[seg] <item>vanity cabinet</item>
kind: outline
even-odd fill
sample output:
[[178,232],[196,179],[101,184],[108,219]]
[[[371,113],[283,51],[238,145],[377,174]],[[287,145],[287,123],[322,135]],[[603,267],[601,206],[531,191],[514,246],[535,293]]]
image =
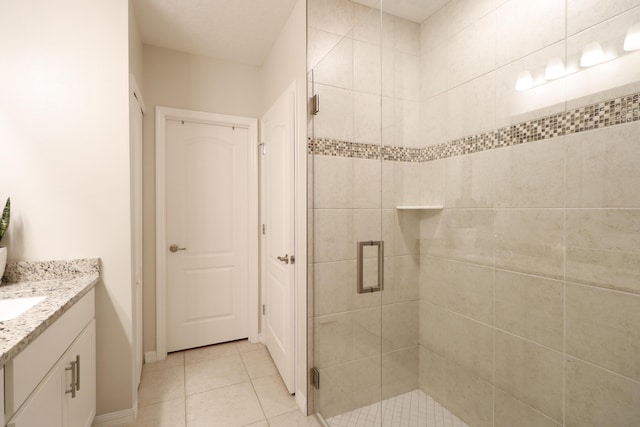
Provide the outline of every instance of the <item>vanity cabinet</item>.
[[96,393],[94,294],[91,290],[46,330],[5,366],[5,394],[7,427],[32,427],[37,426],[60,427],[91,427],[95,413],[95,397]]

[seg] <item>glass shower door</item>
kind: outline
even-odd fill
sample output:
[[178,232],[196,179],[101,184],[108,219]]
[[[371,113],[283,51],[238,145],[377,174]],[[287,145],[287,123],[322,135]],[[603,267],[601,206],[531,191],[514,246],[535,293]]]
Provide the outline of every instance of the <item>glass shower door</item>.
[[383,209],[381,42],[380,10],[349,2],[341,2],[342,8],[321,0],[309,0],[309,95],[320,99],[310,111],[309,160],[309,221],[310,235],[309,284],[311,297],[309,322],[312,329],[312,365],[317,381],[312,391],[314,411],[322,416],[330,426],[359,415],[368,426],[381,425],[380,403],[382,396],[382,302],[387,292],[385,277],[388,245],[383,236]]

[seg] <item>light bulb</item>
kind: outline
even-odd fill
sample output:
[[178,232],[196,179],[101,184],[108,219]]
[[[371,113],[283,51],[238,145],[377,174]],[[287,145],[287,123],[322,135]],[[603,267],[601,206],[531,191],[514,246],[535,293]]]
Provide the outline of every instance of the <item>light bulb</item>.
[[515,89],[518,91],[524,91],[529,89],[534,86],[534,81],[532,75],[529,71],[524,71],[519,74],[517,79]]
[[604,54],[602,47],[599,42],[592,42],[585,46],[581,57],[580,64],[583,67],[590,67],[601,63],[606,61],[607,59]]
[[545,79],[551,80],[563,77],[566,75],[565,67],[561,59],[557,57],[553,57],[548,63],[545,70]]
[[625,38],[624,43],[624,51],[632,51],[640,49],[640,23],[637,23],[630,28]]

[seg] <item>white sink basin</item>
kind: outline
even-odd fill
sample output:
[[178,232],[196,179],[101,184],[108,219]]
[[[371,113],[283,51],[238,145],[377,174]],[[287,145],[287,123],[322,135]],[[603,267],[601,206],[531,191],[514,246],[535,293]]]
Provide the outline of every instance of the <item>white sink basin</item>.
[[13,319],[20,315],[45,299],[47,297],[42,296],[38,297],[28,297],[22,298],[0,299],[0,321],[5,321]]

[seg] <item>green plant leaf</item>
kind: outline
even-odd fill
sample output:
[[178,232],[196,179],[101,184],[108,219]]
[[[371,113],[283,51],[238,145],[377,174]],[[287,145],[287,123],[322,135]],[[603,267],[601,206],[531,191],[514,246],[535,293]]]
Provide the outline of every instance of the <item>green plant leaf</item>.
[[8,228],[10,220],[10,198],[8,198],[2,213],[2,217],[0,219],[0,242],[4,236],[4,235]]

